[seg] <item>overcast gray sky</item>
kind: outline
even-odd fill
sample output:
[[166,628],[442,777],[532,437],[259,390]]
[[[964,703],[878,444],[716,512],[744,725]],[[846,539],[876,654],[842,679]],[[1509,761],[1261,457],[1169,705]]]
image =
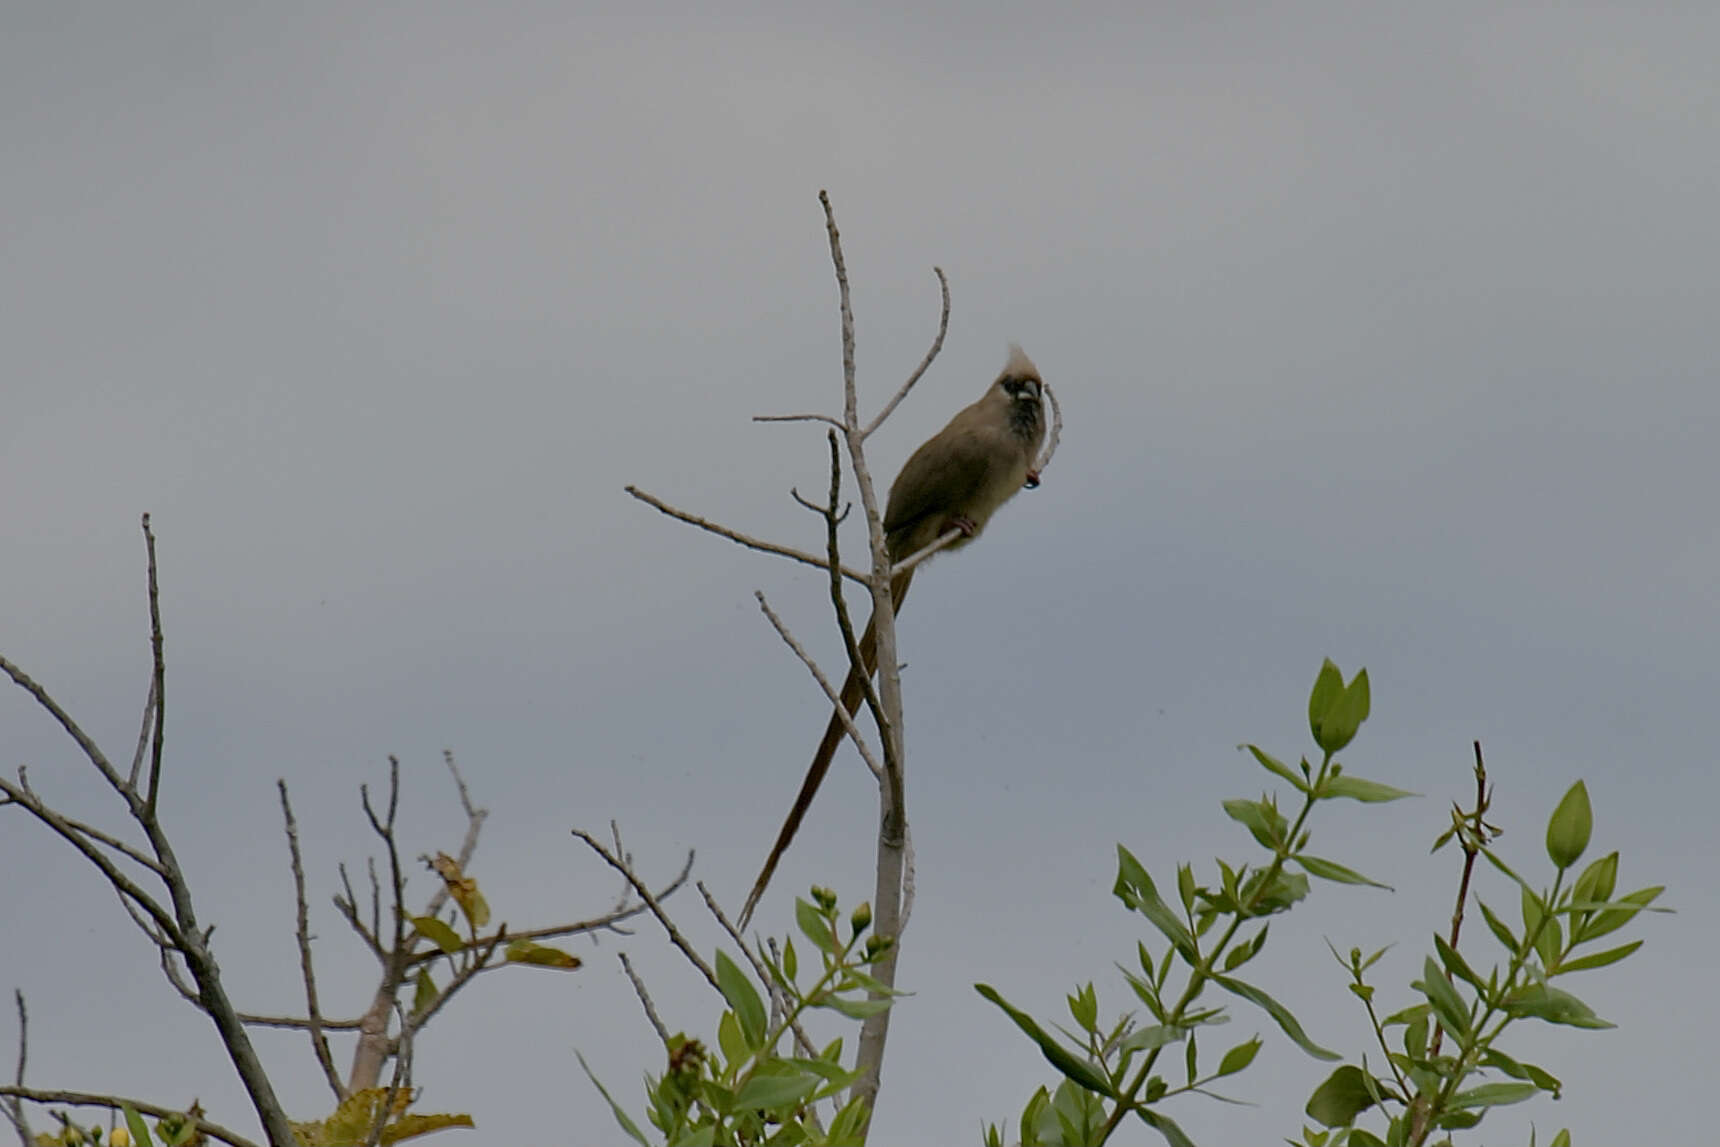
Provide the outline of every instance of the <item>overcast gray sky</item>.
[[[355,790],[403,757],[412,853],[454,846],[461,826],[438,757],[453,749],[492,816],[476,869],[500,917],[520,928],[599,912],[616,887],[566,831],[619,820],[643,869],[666,878],[693,847],[701,876],[738,905],[824,722],[824,704],[750,601],[761,587],[821,654],[835,655],[818,577],[672,524],[621,493],[629,482],[744,529],[815,546],[818,525],[786,496],[824,481],[818,432],[749,422],[751,414],[839,406],[836,304],[816,191],[830,189],[847,240],[867,401],[881,402],[923,352],[936,322],[935,264],[947,269],[955,302],[946,352],[874,447],[884,474],[990,380],[1018,339],[1062,397],[1067,433],[1044,485],[1002,511],[981,543],[927,571],[903,620],[918,884],[877,1142],[973,1143],[981,1120],[1012,1119],[1050,1069],[970,985],[980,980],[1053,1019],[1071,985],[1094,978],[1107,1011],[1128,1005],[1113,968],[1149,930],[1108,895],[1118,841],[1158,872],[1251,848],[1217,803],[1262,787],[1238,741],[1304,754],[1304,696],[1322,656],[1372,672],[1375,715],[1346,757],[1350,770],[1428,795],[1392,806],[1322,809],[1318,850],[1396,886],[1395,894],[1326,886],[1275,930],[1265,979],[1328,1045],[1363,1051],[1366,1030],[1324,945],[1397,946],[1377,971],[1400,1002],[1455,894],[1456,858],[1426,849],[1469,786],[1469,742],[1485,743],[1508,857],[1539,874],[1546,813],[1573,779],[1589,781],[1599,850],[1622,850],[1622,888],[1664,882],[1680,914],[1646,921],[1640,954],[1575,986],[1618,1031],[1533,1030],[1516,1048],[1567,1080],[1567,1098],[1497,1112],[1476,1142],[1511,1143],[1569,1124],[1579,1144],[1707,1139],[1713,1124],[1695,1077],[1715,1025],[1715,704],[1720,146],[1720,8],[1553,5],[936,5],[78,4],[16,6],[0,39],[0,650],[45,682],[116,755],[128,751],[148,673],[138,514],[155,515],[170,658],[170,821],[241,1006],[289,1011],[299,999],[274,778],[289,778],[305,833],[329,1009],[360,1011],[371,971],[327,905],[337,865],[368,853]],[[253,1125],[208,1023],[178,1004],[100,882],[22,816],[0,815],[7,892],[0,979],[32,1001],[31,1081],[204,1104],[224,1122]],[[672,1027],[709,1035],[719,1005],[646,929],[587,945],[582,973],[497,975],[459,1000],[419,1049],[426,1109],[473,1111],[480,1141],[620,1142],[572,1055],[579,1047],[632,1108],[660,1056],[614,959],[638,958]],[[793,891],[817,879],[853,902],[870,893],[870,780],[844,756],[759,918],[783,931]],[[1258,1108],[1179,1102],[1170,1111],[1203,1144],[1293,1136],[1321,1067],[1241,1009],[1217,1045],[1265,1032],[1268,1048],[1235,1088]],[[64,738],[17,691],[0,698],[5,764],[93,818],[106,808]],[[295,1115],[328,1106],[302,1039],[262,1037]],[[718,941],[687,899],[677,909],[707,950]]]

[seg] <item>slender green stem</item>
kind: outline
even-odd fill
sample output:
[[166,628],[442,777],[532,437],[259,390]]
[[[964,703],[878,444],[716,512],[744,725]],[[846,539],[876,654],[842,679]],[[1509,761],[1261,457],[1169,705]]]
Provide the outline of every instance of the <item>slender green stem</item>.
[[1408,1147],[1420,1147],[1464,1079],[1476,1052],[1490,1046],[1512,1018],[1507,1013],[1493,1031],[1484,1034],[1483,1029],[1500,1011],[1503,1003],[1513,992],[1519,975],[1531,954],[1536,951],[1536,941],[1556,915],[1555,911],[1566,870],[1560,869],[1536,927],[1526,933],[1522,943],[1512,957],[1496,998],[1486,1000],[1480,1015],[1471,1022],[1469,1038],[1458,1040],[1459,1050],[1456,1067],[1447,1078],[1433,1102],[1422,1114],[1419,1126],[1413,1128]]
[[[1253,918],[1251,910],[1261,895],[1269,888],[1293,852],[1294,844],[1314,806],[1332,764],[1332,754],[1327,752],[1304,797],[1303,805],[1290,829],[1276,850],[1272,861],[1255,885],[1255,891],[1248,901],[1240,906],[1209,956],[1202,957],[1191,966],[1188,985],[1166,1017],[1166,1025],[1177,1025],[1212,975],[1213,961],[1222,955],[1245,921]],[[1162,1050],[1162,1046],[1151,1049],[1132,1081],[1119,1097],[1113,1110],[1098,1132],[1097,1144],[1105,1144],[1126,1116],[1137,1109],[1137,1097],[1149,1078]],[[1195,955],[1200,956],[1197,937]]]

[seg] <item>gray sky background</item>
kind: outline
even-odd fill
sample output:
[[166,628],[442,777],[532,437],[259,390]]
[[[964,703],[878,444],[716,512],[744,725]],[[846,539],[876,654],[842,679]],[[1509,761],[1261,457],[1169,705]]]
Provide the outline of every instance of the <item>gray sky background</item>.
[[[1567,1097],[1496,1113],[1475,1142],[1513,1143],[1569,1125],[1578,1144],[1705,1140],[1713,1125],[1696,1078],[1714,1030],[1715,833],[1716,482],[1720,8],[1692,3],[1639,12],[1575,5],[603,6],[499,3],[29,5],[0,36],[0,484],[0,650],[38,676],[119,756],[133,737],[148,673],[139,512],[155,515],[170,655],[170,821],[241,1006],[288,1011],[300,1001],[274,778],[289,778],[306,838],[329,1010],[361,1011],[372,972],[327,905],[338,863],[368,854],[356,790],[402,756],[411,853],[453,847],[461,825],[438,755],[452,748],[492,815],[476,869],[500,918],[521,928],[600,912],[616,885],[566,832],[618,819],[644,871],[665,878],[696,848],[698,874],[738,905],[825,719],[823,702],[751,604],[759,587],[827,658],[835,655],[818,576],[672,524],[622,494],[629,481],[749,531],[814,546],[818,525],[786,496],[823,483],[821,435],[749,416],[839,405],[836,304],[816,190],[831,189],[848,246],[867,399],[876,405],[921,356],[936,321],[935,263],[949,272],[955,305],[946,352],[874,447],[884,475],[993,377],[1010,339],[1022,341],[1063,399],[1067,433],[1044,487],[1012,502],[979,545],[922,576],[903,625],[919,884],[877,1142],[974,1143],[981,1120],[1010,1120],[1050,1069],[971,983],[1053,1018],[1073,983],[1096,979],[1107,1011],[1129,1004],[1114,968],[1149,930],[1108,895],[1119,841],[1157,872],[1253,847],[1218,808],[1266,779],[1234,745],[1305,754],[1304,697],[1322,656],[1372,672],[1375,715],[1345,757],[1351,770],[1428,795],[1396,806],[1321,809],[1317,849],[1396,886],[1395,894],[1327,886],[1275,929],[1263,983],[1297,1009],[1321,1042],[1357,1053],[1367,1030],[1323,944],[1395,947],[1377,977],[1400,1004],[1455,894],[1456,857],[1426,849],[1469,784],[1469,741],[1485,743],[1508,857],[1541,875],[1546,813],[1578,776],[1594,795],[1597,850],[1623,850],[1621,887],[1672,886],[1638,957],[1573,985],[1618,1031],[1530,1030],[1514,1047],[1567,1081]],[[224,1122],[253,1124],[208,1023],[178,1003],[100,882],[21,815],[0,814],[1,980],[30,996],[32,1082],[204,1103]],[[496,975],[461,998],[419,1049],[425,1108],[473,1111],[480,1141],[621,1142],[572,1055],[581,1048],[630,1107],[660,1056],[613,957],[638,958],[672,1027],[709,1035],[719,1006],[649,927],[580,948],[582,973]],[[1257,1108],[1182,1101],[1169,1110],[1200,1143],[1270,1142],[1295,1133],[1320,1066],[1240,1007],[1210,1051],[1264,1032],[1268,1049],[1234,1089]],[[777,932],[808,882],[870,895],[871,782],[844,756],[760,915]],[[86,815],[115,815],[53,725],[17,690],[0,697],[5,763]],[[302,1038],[261,1037],[296,1115],[328,1107]],[[676,908],[708,951],[718,940],[686,898]],[[1508,909],[1517,897],[1488,876],[1482,895]]]

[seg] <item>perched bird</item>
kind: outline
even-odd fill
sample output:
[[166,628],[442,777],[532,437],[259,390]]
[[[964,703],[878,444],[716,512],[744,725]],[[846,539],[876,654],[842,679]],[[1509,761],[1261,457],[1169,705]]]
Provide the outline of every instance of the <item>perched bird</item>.
[[[1044,435],[1041,375],[1019,346],[1013,346],[1002,372],[979,400],[956,414],[940,432],[920,446],[906,462],[891,487],[884,518],[887,549],[892,562],[900,563],[954,529],[964,535],[944,548],[959,549],[980,532],[997,509],[1024,486],[1038,485],[1034,467]],[[833,714],[788,816],[739,916],[744,928],[803,819],[845,734],[840,713]],[[875,619],[871,620],[858,644],[863,667],[852,667],[840,694],[843,707],[853,715],[864,696],[863,682],[876,668]],[[914,573],[912,568],[894,576],[890,589],[895,612],[900,611]]]

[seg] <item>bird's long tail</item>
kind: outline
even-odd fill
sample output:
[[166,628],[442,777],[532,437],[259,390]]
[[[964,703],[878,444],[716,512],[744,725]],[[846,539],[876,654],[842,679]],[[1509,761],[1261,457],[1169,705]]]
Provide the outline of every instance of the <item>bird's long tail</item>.
[[[846,734],[840,713],[833,712],[806,776],[766,861],[746,901],[739,918],[739,927],[745,929],[781,858],[793,840]],[[857,714],[864,695],[864,680],[876,670],[876,619],[874,615],[857,644],[863,670],[852,665],[840,693],[841,705],[851,716]],[[895,610],[898,615],[915,571],[911,569],[893,579],[891,590]]]

